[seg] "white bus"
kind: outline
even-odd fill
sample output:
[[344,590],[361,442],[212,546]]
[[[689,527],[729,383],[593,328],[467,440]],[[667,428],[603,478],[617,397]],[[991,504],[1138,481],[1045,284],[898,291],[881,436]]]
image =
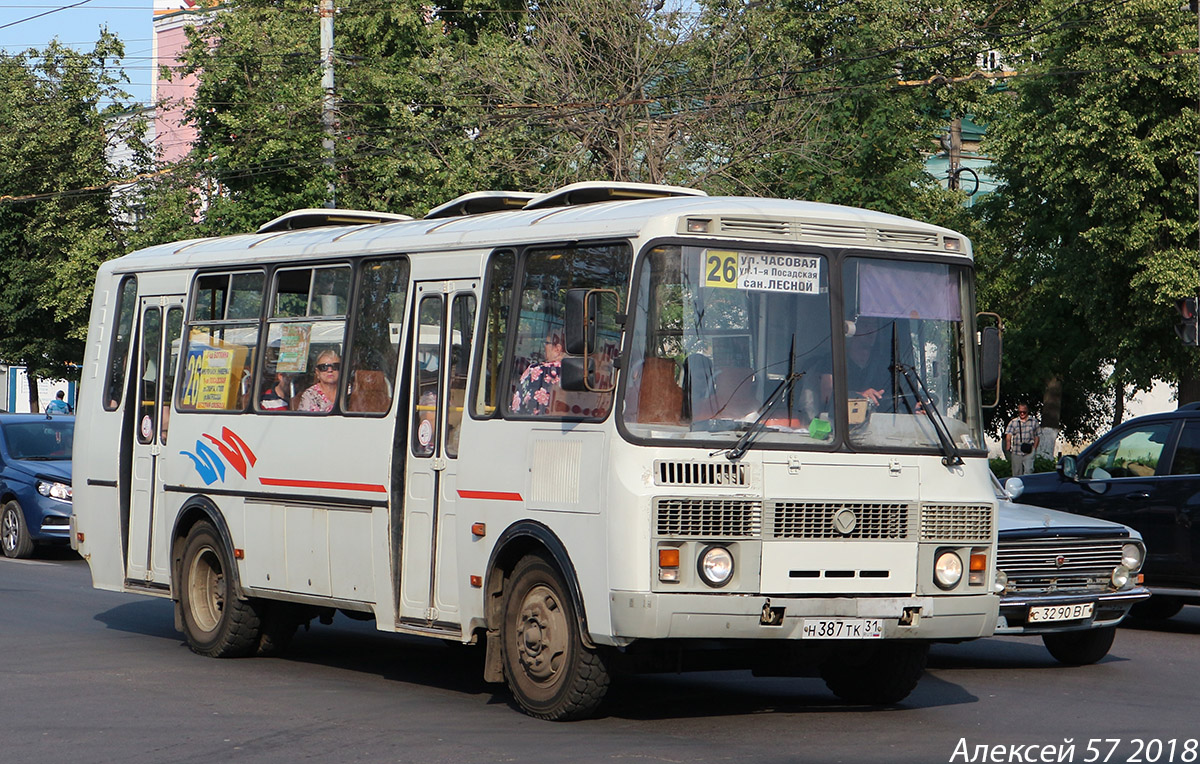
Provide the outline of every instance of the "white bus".
[[710,197],[690,189],[630,184],[578,184],[544,195],[482,192],[455,200],[420,220],[334,211],[299,211],[246,234],[154,246],[102,265],[97,278],[78,409],[73,538],[98,588],[170,597],[190,648],[215,658],[267,654],[284,648],[299,625],[340,612],[374,620],[378,629],[486,645],[485,679],[507,683],[521,709],[543,719],[578,718],[596,709],[614,673],[746,666],[766,675],[821,675],[832,692],[852,702],[895,703],[916,686],[930,641],[987,637],[997,624],[995,501],[984,447],[970,243],[953,231],[866,210],[784,200]]

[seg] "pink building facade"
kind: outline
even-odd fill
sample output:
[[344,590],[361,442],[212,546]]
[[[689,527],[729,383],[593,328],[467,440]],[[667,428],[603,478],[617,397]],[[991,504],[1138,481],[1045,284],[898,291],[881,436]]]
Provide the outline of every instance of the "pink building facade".
[[220,4],[215,0],[154,0],[153,41],[153,59],[156,63],[151,90],[151,101],[155,105],[154,134],[156,138],[158,162],[166,164],[179,160],[187,154],[196,136],[196,128],[186,120],[185,112],[191,105],[198,85],[195,76],[165,79],[160,74],[160,67],[178,70],[180,56],[187,44],[186,28],[194,24],[202,24],[212,14],[210,9]]

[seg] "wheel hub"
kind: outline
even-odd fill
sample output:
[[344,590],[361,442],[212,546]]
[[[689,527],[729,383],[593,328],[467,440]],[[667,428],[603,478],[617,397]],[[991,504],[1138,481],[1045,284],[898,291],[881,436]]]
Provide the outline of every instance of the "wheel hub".
[[517,643],[520,662],[527,675],[538,682],[550,682],[557,677],[562,667],[567,643],[566,636],[568,632],[566,616],[554,592],[545,586],[538,586],[530,590],[522,604],[517,627]]

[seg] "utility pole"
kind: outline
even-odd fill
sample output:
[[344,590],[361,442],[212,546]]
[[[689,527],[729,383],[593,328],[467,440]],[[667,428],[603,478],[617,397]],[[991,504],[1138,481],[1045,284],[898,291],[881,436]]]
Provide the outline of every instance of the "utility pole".
[[960,189],[960,172],[962,149],[962,117],[957,117],[951,121],[948,157],[948,189],[953,191]]
[[324,161],[330,173],[326,208],[336,208],[335,163],[335,150],[336,120],[333,57],[333,38],[334,0],[320,0],[319,8],[322,82],[323,93],[322,106],[322,122],[325,134],[323,145],[325,157]]

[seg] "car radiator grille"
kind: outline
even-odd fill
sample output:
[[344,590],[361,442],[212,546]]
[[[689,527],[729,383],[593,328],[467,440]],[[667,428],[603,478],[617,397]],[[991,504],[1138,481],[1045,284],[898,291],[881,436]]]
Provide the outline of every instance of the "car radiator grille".
[[[837,503],[790,501],[775,501],[768,505],[769,525],[775,538],[804,539],[827,539],[838,538],[861,539],[887,539],[902,540],[909,537],[911,506],[906,503],[879,503],[867,502]],[[853,513],[853,529],[844,533],[837,529],[834,518],[845,510]]]
[[659,497],[655,502],[655,527],[659,536],[758,538],[761,534],[762,524],[762,502],[757,500]]
[[1121,563],[1124,539],[1100,540],[1093,539],[1065,538],[1066,539],[999,541],[997,567],[1008,576],[1010,587],[1016,591],[1066,591],[1102,588],[1107,581],[1112,569]]

